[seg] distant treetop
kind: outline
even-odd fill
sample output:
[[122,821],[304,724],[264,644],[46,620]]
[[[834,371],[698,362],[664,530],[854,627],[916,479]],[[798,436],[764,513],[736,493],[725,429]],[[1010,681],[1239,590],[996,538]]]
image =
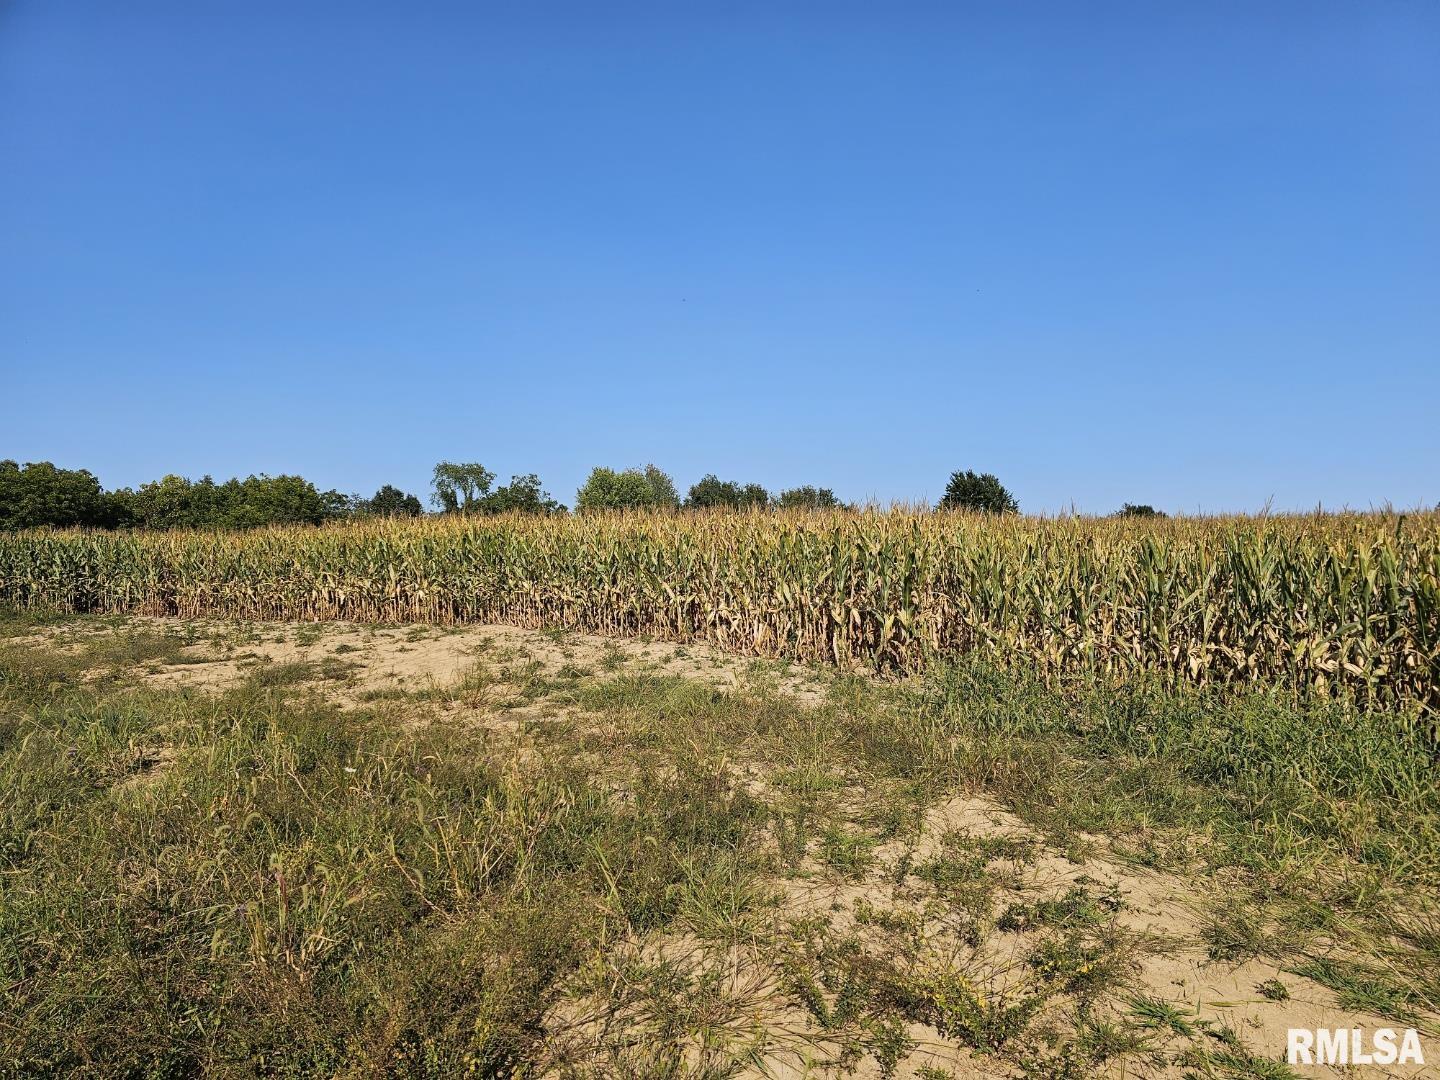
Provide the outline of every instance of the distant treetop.
[[432,502],[444,513],[478,514],[488,515],[507,512],[538,513],[564,512],[566,508],[554,500],[541,487],[541,482],[536,474],[513,476],[510,484],[491,490],[496,475],[479,463],[462,463],[440,462],[434,469]]
[[979,474],[969,470],[953,473],[938,508],[944,510],[964,510],[1003,514],[1017,513],[1019,508],[1016,500],[993,474]]
[[633,468],[620,471],[605,467],[596,467],[582,487],[578,490],[576,504],[579,511],[646,509],[674,509],[679,507],[679,496],[672,479],[655,465],[646,465],[643,469]]
[[381,487],[371,499],[361,501],[357,508],[361,512],[386,517],[417,517],[423,512],[422,504],[416,496],[404,492],[395,486],[387,484]]
[[713,474],[708,474],[690,488],[684,505],[690,509],[698,509],[722,507],[736,509],[763,508],[769,505],[770,495],[763,486],[753,483],[742,486],[732,481],[721,481]]
[[1148,504],[1132,504],[1127,502],[1123,504],[1121,509],[1113,516],[1122,517],[1153,518],[1165,518],[1169,515]]
[[814,487],[808,485],[782,491],[775,503],[782,509],[803,509],[812,510],[836,508],[840,506],[840,502],[831,489]]
[[169,475],[134,489],[121,489],[113,494],[120,523],[155,529],[183,527],[210,528],[249,528],[274,524],[317,524],[349,514],[354,508],[353,500],[337,491],[319,491],[314,484],[299,476],[252,475],[243,480],[234,478],[218,484],[208,475],[195,482],[179,475]]
[[446,461],[435,464],[432,479],[432,504],[445,513],[468,513],[476,510],[481,500],[488,495],[496,475],[479,463],[454,463]]
[[17,529],[41,526],[67,527],[74,526],[107,527],[116,524],[119,516],[113,497],[106,495],[96,477],[87,470],[69,470],[58,468],[50,462],[28,463],[22,467],[14,460],[2,460],[0,464],[0,528]]
[[532,473],[512,477],[511,483],[498,488],[481,501],[481,510],[485,513],[513,512],[538,514],[565,513],[567,508],[555,500],[546,492],[542,490],[541,482],[537,475]]

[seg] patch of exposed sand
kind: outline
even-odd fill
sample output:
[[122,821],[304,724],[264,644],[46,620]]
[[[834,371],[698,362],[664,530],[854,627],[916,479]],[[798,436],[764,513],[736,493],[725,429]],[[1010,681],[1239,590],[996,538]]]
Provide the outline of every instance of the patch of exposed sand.
[[[948,836],[993,837],[1032,842],[1034,853],[1014,862],[1001,861],[992,915],[1009,903],[1059,898],[1079,885],[1119,899],[1112,921],[1140,944],[1123,996],[1149,997],[1170,1003],[1188,1017],[1198,1034],[1229,1027],[1257,1057],[1283,1062],[1290,1028],[1400,1029],[1407,1025],[1378,1015],[1340,1007],[1329,988],[1260,959],[1237,964],[1211,960],[1200,938],[1203,918],[1198,910],[1207,883],[1145,869],[1104,855],[1103,841],[1094,845],[1096,853],[1077,863],[1054,849],[1013,814],[981,797],[957,797],[930,809],[918,836],[876,848],[877,862],[860,880],[849,879],[807,857],[796,875],[779,883],[786,913],[823,917],[835,932],[871,938],[869,947],[884,949],[883,935],[856,915],[864,910],[907,914],[915,918],[925,941],[921,956],[938,969],[949,966],[991,992],[1003,994],[1019,980],[1024,951],[1039,939],[1033,932],[991,930],[978,942],[957,937],[957,925],[933,900],[934,890],[915,877],[915,870],[942,853]],[[986,1061],[939,1037],[932,1029],[919,1029],[911,1035],[959,1075],[1014,1075],[1013,1071],[965,1072],[988,1067]],[[1196,1075],[1175,1064],[1139,1063],[1132,1059],[1108,1066],[1102,1075],[1160,1077]],[[1440,1075],[1432,1065],[1370,1066],[1363,1070],[1315,1069],[1336,1076],[1415,1077]],[[1285,1001],[1269,1001],[1256,988],[1272,978],[1282,982],[1291,996]],[[1173,1055],[1184,1049],[1184,1040],[1156,1041]],[[1435,1017],[1425,1017],[1421,1027],[1434,1029]]]
[[508,626],[376,626],[349,624],[242,623],[135,616],[105,624],[67,624],[15,639],[17,644],[47,644],[62,650],[76,651],[107,635],[118,635],[146,629],[201,639],[181,649],[185,663],[160,664],[143,676],[151,685],[223,690],[240,684],[262,664],[328,665],[333,674],[316,685],[347,706],[359,703],[373,692],[422,690],[456,685],[480,662],[495,658],[536,663],[542,673],[623,671],[700,680],[723,689],[736,689],[755,677],[770,679],[801,703],[816,704],[825,694],[822,678],[803,669],[731,656],[709,647],[538,631]]

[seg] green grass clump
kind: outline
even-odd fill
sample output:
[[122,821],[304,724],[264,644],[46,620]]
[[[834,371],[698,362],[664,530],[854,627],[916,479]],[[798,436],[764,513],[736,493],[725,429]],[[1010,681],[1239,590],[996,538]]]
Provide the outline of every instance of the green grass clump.
[[1422,1002],[1413,988],[1398,983],[1393,976],[1364,963],[1328,957],[1314,957],[1290,968],[1294,974],[1309,978],[1331,989],[1342,1007],[1367,1012],[1400,1021],[1414,1020],[1416,1006]]
[[[39,682],[7,657],[0,669],[0,1059],[18,1074],[187,1075],[240,1065],[286,1076],[329,1074],[341,1069],[440,1076],[505,1072],[533,1053],[540,1019],[577,960],[611,937],[660,929],[705,903],[719,867],[733,866],[764,820],[746,796],[716,785],[703,766],[658,781],[623,799],[572,760],[553,759],[524,766],[492,759],[479,736],[456,730],[407,731],[376,713],[338,711],[316,699],[257,683],[219,697],[130,689],[103,691],[73,680]],[[159,748],[170,764],[153,767]]]
[[1280,979],[1272,978],[1263,981],[1256,986],[1256,992],[1269,1001],[1282,1002],[1290,999],[1290,994],[1287,986]]
[[1049,927],[1067,929],[1100,925],[1108,920],[1121,904],[1119,897],[1111,893],[1095,894],[1082,885],[1077,885],[1068,890],[1063,896],[1029,903],[1015,903],[1008,906],[997,921],[998,928],[1007,931],[1031,930]]

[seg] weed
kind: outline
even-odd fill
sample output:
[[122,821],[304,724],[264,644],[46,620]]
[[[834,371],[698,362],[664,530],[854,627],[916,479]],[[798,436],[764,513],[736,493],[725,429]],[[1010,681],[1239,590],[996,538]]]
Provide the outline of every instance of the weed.
[[1149,996],[1142,995],[1134,997],[1129,1000],[1131,1011],[1141,1025],[1149,1029],[1165,1031],[1174,1035],[1189,1038],[1196,1034],[1196,1028],[1192,1020],[1192,1014],[1169,1002]]
[[821,856],[827,864],[849,878],[856,879],[862,877],[874,862],[875,839],[861,832],[847,829],[840,825],[832,825],[823,835],[820,846]]
[[1256,992],[1266,1000],[1274,1002],[1284,1002],[1290,999],[1289,990],[1281,980],[1275,978],[1271,978],[1263,981],[1256,986]]
[[1369,1012],[1402,1021],[1413,1021],[1420,998],[1413,988],[1400,984],[1384,972],[1360,963],[1331,957],[1316,957],[1289,969],[1293,974],[1314,980],[1335,992],[1341,1007]]
[[1122,906],[1118,893],[1110,890],[1095,896],[1084,885],[1075,885],[1061,898],[1043,900],[1028,904],[1018,903],[1009,905],[997,920],[997,928],[1007,931],[1031,930],[1046,927],[1068,928],[1100,925]]

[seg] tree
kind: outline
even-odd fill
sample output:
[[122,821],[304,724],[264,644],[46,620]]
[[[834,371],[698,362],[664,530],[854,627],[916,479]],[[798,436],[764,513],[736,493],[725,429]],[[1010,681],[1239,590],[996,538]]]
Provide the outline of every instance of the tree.
[[748,483],[740,490],[741,508],[764,508],[770,505],[771,497],[769,493],[762,485],[755,483]]
[[777,505],[782,509],[798,509],[815,510],[836,508],[840,506],[840,502],[831,489],[814,487],[809,485],[782,491],[777,500]]
[[357,500],[335,490],[320,492],[314,484],[297,475],[253,475],[242,481],[235,477],[219,485],[208,475],[196,481],[172,474],[134,490],[122,489],[112,496],[127,523],[150,529],[191,528],[251,528],[274,524],[316,524],[355,512]]
[[219,486],[218,520],[203,522],[231,528],[253,528],[274,524],[318,524],[348,512],[351,506],[349,498],[336,491],[320,492],[312,483],[297,475],[270,476],[262,474],[249,476],[243,481],[232,479]]
[[577,509],[581,511],[641,509],[673,509],[678,507],[679,499],[672,478],[653,465],[648,465],[643,469],[628,469],[621,472],[605,467],[596,467],[577,493]]
[[58,468],[50,462],[28,463],[22,467],[13,460],[0,461],[0,528],[17,529],[41,526],[68,527],[74,526],[109,527],[115,525],[124,507],[104,492],[97,478],[87,470],[69,470]]
[[1018,512],[1018,502],[993,474],[978,474],[968,471],[953,473],[939,506],[943,510],[963,510],[1005,514]]
[[492,514],[510,512],[538,514],[564,513],[567,509],[542,490],[540,480],[536,474],[527,474],[522,476],[513,476],[510,484],[499,487],[481,500],[479,506],[482,513]]
[[219,524],[218,493],[214,481],[207,475],[197,483],[179,475],[169,474],[160,480],[143,484],[137,489],[121,489],[113,496],[124,505],[127,521],[137,526],[150,529],[164,529],[181,527],[213,526]]
[[722,507],[741,509],[767,506],[771,500],[769,494],[761,485],[752,483],[743,486],[731,481],[721,481],[713,474],[707,474],[702,480],[690,488],[685,503],[686,508],[695,509]]
[[490,491],[495,475],[478,463],[459,463],[441,462],[434,467],[432,503],[446,513],[469,513],[476,509],[478,504]]
[[1148,504],[1131,504],[1127,502],[1112,516],[1123,517],[1150,518],[1165,518],[1169,516]]
[[406,493],[394,486],[387,484],[378,489],[373,497],[363,501],[360,508],[362,512],[385,517],[416,517],[422,513],[422,504],[416,496]]
[[677,490],[672,478],[653,464],[647,464],[642,471],[653,501],[652,506],[664,509],[674,509],[679,507],[680,501]]

